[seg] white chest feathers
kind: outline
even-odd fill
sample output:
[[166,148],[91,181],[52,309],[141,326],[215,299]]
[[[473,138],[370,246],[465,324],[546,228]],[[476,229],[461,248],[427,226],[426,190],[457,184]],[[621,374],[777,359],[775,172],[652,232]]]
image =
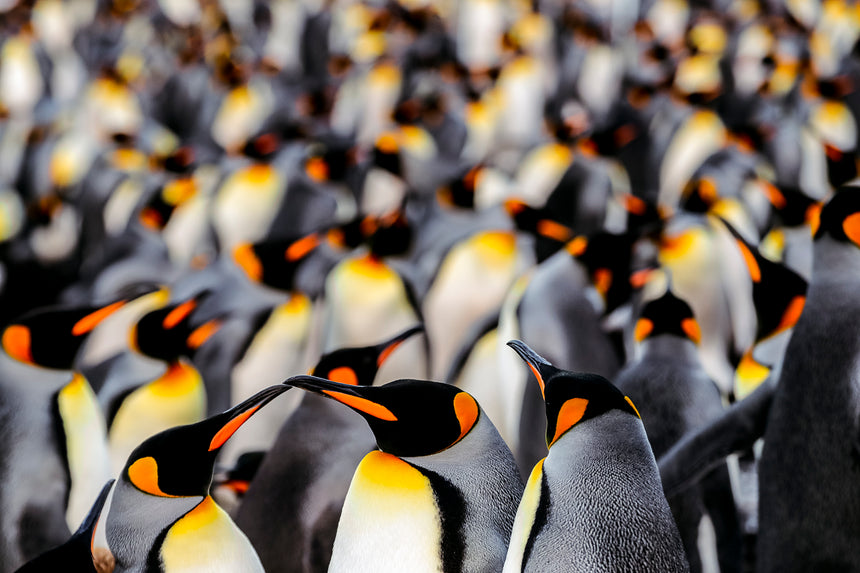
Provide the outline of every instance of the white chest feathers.
[[408,571],[414,573],[442,573],[441,551],[441,522],[430,482],[421,472],[395,456],[375,450],[366,456],[357,468],[348,492],[339,524],[329,569],[330,573],[348,572],[353,573],[371,572],[378,573]]

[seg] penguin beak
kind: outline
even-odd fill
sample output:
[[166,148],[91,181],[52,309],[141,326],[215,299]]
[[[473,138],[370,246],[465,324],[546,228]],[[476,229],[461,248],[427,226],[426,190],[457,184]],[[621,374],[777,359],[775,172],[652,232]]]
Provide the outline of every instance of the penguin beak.
[[736,229],[723,217],[718,217],[721,222],[732,234],[744,260],[753,282],[757,283],[761,281],[761,269],[751,246],[747,243]]
[[77,536],[82,536],[86,535],[91,544],[101,513],[114,483],[116,479],[110,479],[104,486],[91,508],[89,512],[74,535]]
[[523,342],[519,340],[512,340],[507,342],[507,345],[513,349],[520,356],[530,369],[539,383],[542,395],[545,395],[545,379],[556,370],[550,363],[534,351]]
[[360,413],[385,421],[398,421],[396,415],[383,405],[369,399],[363,395],[368,387],[355,386],[344,384],[313,376],[305,375],[299,375],[287,379],[284,384],[290,386],[298,387],[310,392],[331,398],[347,406]]
[[418,325],[407,330],[396,336],[390,340],[380,345],[380,350],[377,359],[377,366],[381,367],[395,349],[406,340],[415,334],[425,331],[423,325]]
[[290,386],[281,384],[271,386],[261,391],[220,415],[226,419],[222,426],[215,433],[209,445],[210,452],[221,448],[228,439],[257,411],[279,395],[289,390]]

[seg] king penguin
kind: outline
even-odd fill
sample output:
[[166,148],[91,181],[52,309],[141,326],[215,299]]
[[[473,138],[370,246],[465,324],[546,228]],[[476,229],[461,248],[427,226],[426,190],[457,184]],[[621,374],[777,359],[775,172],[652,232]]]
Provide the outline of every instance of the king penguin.
[[[322,573],[328,570],[337,524],[352,475],[362,458],[374,448],[373,434],[361,418],[331,400],[309,393],[303,393],[300,404],[283,424],[271,449],[265,456],[235,515],[237,525],[248,535],[268,573]],[[338,349],[321,357],[310,374],[343,383],[360,386],[372,386],[380,367],[402,342],[423,329],[418,325],[374,346]],[[273,523],[270,517],[271,507],[277,507],[282,517]]]
[[67,570],[73,570],[80,573],[106,573],[112,570],[112,558],[102,553],[97,557],[92,547],[94,533],[103,508],[115,480],[109,480],[104,486],[81,525],[66,543],[48,551],[27,563],[16,571],[16,573],[44,573],[48,571]]
[[65,461],[68,484],[66,520],[72,527],[80,522],[87,513],[91,500],[98,494],[98,489],[110,476],[104,416],[93,391],[85,377],[75,367],[75,360],[87,336],[99,323],[125,305],[127,301],[121,300],[104,306],[54,307],[38,309],[19,318],[2,332],[2,346],[9,356],[23,363],[67,372],[71,379],[54,394],[51,407],[52,414],[55,418],[55,442],[49,450],[56,448]]
[[263,572],[259,560],[247,538],[209,495],[215,459],[222,446],[239,427],[264,405],[289,388],[283,385],[276,385],[259,392],[231,409],[194,424],[171,428],[146,440],[132,452],[115,485],[105,522],[105,533],[109,548],[116,560],[115,573],[149,571],[166,573],[194,571],[223,572]]
[[556,369],[519,340],[508,343],[526,363],[537,379],[546,402],[548,455],[535,465],[520,503],[503,573],[535,572],[651,571],[664,573],[689,571],[681,539],[662,489],[656,463],[641,420],[633,402],[602,376]]
[[759,535],[757,549],[757,571],[765,573],[823,570],[834,571],[860,570],[860,553],[855,542],[860,534],[860,518],[855,501],[860,493],[860,468],[857,463],[860,431],[858,427],[857,362],[860,352],[855,332],[860,313],[856,292],[860,260],[860,188],[843,186],[822,209],[814,244],[813,269],[804,308],[788,344],[767,423],[764,446],[759,466]]
[[366,454],[355,471],[338,525],[329,572],[389,572],[400,571],[449,573],[454,571],[493,572],[501,569],[512,526],[516,503],[522,492],[522,482],[512,454],[472,396],[448,384],[420,380],[400,379],[378,387],[353,386],[310,376],[296,376],[285,383],[337,400],[363,416],[373,432],[379,449]]
[[[723,413],[722,399],[718,388],[705,372],[696,349],[700,336],[700,329],[690,306],[667,289],[663,295],[645,304],[636,323],[635,338],[639,344],[640,356],[626,365],[615,378],[615,385],[637,404],[654,454],[659,457],[674,443],[691,430],[719,417]],[[702,520],[706,514],[714,528],[719,572],[739,571],[741,560],[741,542],[739,525],[727,466],[723,464],[711,472],[698,488],[667,499],[679,529],[692,571],[708,570],[714,549],[710,540],[701,535]]]

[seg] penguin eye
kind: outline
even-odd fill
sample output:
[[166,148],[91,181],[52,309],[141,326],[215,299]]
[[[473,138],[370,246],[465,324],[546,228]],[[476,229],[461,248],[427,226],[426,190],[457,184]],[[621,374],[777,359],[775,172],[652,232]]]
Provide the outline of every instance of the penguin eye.
[[156,460],[152,457],[145,457],[137,460],[127,469],[128,477],[132,484],[140,490],[151,495],[170,498],[179,497],[165,493],[160,488],[158,484],[158,466]]
[[559,410],[556,421],[556,427],[554,435],[548,445],[551,446],[568,430],[580,421],[584,416],[589,400],[582,398],[573,398],[566,401]]

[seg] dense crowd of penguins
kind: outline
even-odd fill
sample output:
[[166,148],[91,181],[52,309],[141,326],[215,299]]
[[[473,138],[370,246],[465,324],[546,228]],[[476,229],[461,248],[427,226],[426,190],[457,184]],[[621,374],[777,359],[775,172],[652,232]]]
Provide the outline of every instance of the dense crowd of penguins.
[[860,188],[856,188],[860,107],[860,6],[847,0],[0,0],[0,572],[349,572],[860,571]]

